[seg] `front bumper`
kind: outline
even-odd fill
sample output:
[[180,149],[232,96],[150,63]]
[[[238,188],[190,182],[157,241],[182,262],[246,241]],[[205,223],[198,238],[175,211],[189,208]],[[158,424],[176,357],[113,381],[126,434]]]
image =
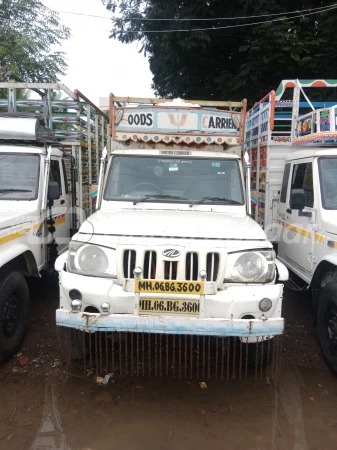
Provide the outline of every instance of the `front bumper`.
[[[88,277],[60,271],[60,307],[56,313],[56,325],[78,329],[88,332],[105,331],[180,334],[210,335],[217,336],[272,336],[282,334],[284,327],[284,320],[281,316],[283,285],[232,285],[223,290],[216,291],[209,295],[205,293],[203,314],[199,316],[186,316],[170,314],[140,314],[135,313],[136,294],[116,284],[110,279]],[[69,293],[70,289],[78,289],[82,294],[82,311],[77,313],[71,312]],[[93,307],[100,311],[102,302],[108,302],[110,306],[110,314],[84,312],[86,308]],[[258,306],[261,298],[268,298],[272,300],[272,308],[267,312],[260,311]],[[180,296],[175,294],[165,296],[176,300],[189,298],[195,300],[200,300],[200,295]],[[146,294],[146,298],[161,299],[164,295],[156,294]],[[242,318],[247,316],[251,318]]]
[[137,316],[129,314],[111,314],[107,315],[88,313],[73,313],[60,309],[56,310],[56,322],[58,326],[68,327],[78,329],[87,332],[96,332],[100,331],[113,332],[135,332],[194,335],[251,337],[256,336],[273,336],[282,334],[284,329],[284,318],[273,318],[265,320],[259,319],[220,319],[214,318],[174,317],[145,315]]

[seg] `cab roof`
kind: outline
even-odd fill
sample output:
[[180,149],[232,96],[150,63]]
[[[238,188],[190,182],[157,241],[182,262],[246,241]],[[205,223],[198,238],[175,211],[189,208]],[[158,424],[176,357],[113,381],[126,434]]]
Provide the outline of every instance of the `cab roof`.
[[310,148],[308,150],[307,146],[306,148],[300,149],[296,149],[296,151],[289,153],[286,158],[286,161],[290,161],[295,160],[307,158],[322,157],[337,157],[337,147],[334,148],[324,149],[316,147]]
[[[0,154],[3,153],[29,154],[34,154],[43,155],[47,154],[45,148],[40,146],[28,145],[0,144]],[[52,147],[52,156],[62,157],[64,153],[60,149]]]

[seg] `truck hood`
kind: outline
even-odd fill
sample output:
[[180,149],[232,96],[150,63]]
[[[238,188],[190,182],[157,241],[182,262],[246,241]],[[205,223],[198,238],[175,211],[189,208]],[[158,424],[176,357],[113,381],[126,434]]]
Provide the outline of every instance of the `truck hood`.
[[29,214],[27,214],[27,211],[15,210],[1,210],[0,213],[0,232],[5,230],[7,228],[12,227],[30,222]]
[[266,241],[266,237],[264,232],[258,224],[248,216],[240,217],[224,213],[197,211],[193,210],[189,211],[155,210],[157,211],[131,210],[126,210],[104,211],[100,210],[95,213],[81,225],[79,232],[80,234],[91,235],[104,235],[120,237],[124,236],[135,237],[165,237],[194,239],[192,238],[234,240],[261,240]]

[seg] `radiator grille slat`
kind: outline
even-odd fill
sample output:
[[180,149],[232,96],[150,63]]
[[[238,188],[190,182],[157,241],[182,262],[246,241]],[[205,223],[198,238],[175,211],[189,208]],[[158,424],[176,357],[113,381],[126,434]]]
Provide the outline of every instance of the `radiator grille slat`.
[[146,279],[155,279],[156,277],[157,256],[156,252],[154,251],[146,251],[144,259],[143,272],[143,277]]
[[124,251],[123,260],[123,264],[124,278],[134,278],[134,275],[133,270],[135,269],[136,261],[136,251],[134,250],[126,250]]
[[129,250],[128,253],[128,276],[130,277],[131,266],[132,256],[131,250]]
[[199,267],[198,260],[198,254],[194,252],[188,252],[186,255],[186,266],[185,271],[186,275],[186,279],[192,281],[197,281],[198,279],[198,271]]
[[164,279],[171,280],[175,280],[177,279],[177,275],[178,263],[175,261],[164,261]]
[[206,268],[207,274],[207,281],[216,281],[218,276],[219,266],[219,254],[217,253],[213,253],[213,252],[207,254],[206,266],[208,267]]

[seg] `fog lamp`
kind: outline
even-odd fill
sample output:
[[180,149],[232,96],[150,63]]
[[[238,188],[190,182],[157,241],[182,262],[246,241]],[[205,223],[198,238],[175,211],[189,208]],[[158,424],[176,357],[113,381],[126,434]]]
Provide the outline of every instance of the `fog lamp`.
[[259,303],[259,308],[261,311],[266,312],[270,310],[272,306],[272,302],[271,299],[267,298],[263,298]]
[[71,289],[69,292],[69,296],[71,300],[82,300],[82,295],[80,291],[76,289]]

